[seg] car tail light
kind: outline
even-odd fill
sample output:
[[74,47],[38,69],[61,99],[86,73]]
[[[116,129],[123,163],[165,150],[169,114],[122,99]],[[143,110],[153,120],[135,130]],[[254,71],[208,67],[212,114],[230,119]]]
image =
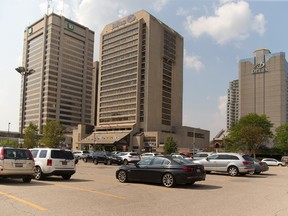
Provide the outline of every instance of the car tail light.
[[243,161],[243,164],[246,165],[250,165],[252,163],[248,161]]
[[53,160],[49,159],[47,161],[47,166],[52,166],[52,161]]
[[0,154],[0,160],[4,160],[4,148],[2,148]]
[[31,157],[34,163],[34,158],[31,152],[32,151],[29,151],[30,157],[30,159]]
[[265,166],[267,164],[264,162],[259,162],[260,167],[261,166]]
[[187,166],[183,167],[183,169],[185,172],[189,172],[193,170],[191,167],[185,167]]

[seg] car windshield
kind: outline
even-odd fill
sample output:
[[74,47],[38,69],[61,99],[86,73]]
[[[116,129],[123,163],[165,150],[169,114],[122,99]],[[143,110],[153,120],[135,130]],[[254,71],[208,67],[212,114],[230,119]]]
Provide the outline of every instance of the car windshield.
[[194,164],[192,162],[181,157],[172,157],[172,160],[176,162],[177,163],[182,165],[183,164]]

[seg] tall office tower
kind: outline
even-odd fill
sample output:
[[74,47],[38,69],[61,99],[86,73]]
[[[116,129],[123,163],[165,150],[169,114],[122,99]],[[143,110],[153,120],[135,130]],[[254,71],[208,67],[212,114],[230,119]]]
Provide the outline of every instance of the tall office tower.
[[[100,132],[107,131],[101,135],[96,134],[96,143],[113,143],[130,134],[132,135],[126,139],[126,144],[133,139],[135,144],[137,134],[146,133],[143,137],[144,141],[153,145],[157,142],[163,142],[163,137],[160,133],[172,134],[175,127],[182,126],[183,69],[183,37],[166,25],[145,11],[142,10],[134,14],[107,25],[103,30],[101,34],[100,53],[99,72],[99,76],[97,125],[96,131]],[[122,131],[123,133],[116,136],[108,131]],[[148,135],[148,131],[156,133]]]
[[24,93],[23,107],[20,107],[21,114],[20,125],[24,119],[23,124],[26,128],[30,122],[37,124],[40,129],[49,120],[59,120],[63,126],[67,128],[81,124],[91,124],[92,71],[93,67],[93,58],[94,32],[83,26],[56,14],[50,14],[31,25],[25,29],[24,36],[23,65],[26,71],[31,70],[35,71],[31,74],[23,77],[25,81],[22,78],[22,83],[26,83],[26,87]]
[[237,122],[238,118],[238,114],[239,96],[239,80],[234,80],[230,82],[228,91],[227,102],[227,128],[230,128],[233,124]]
[[273,54],[272,55],[268,49],[259,49],[254,52],[254,57],[252,58],[241,60],[239,64],[239,87],[240,91],[239,96],[239,118],[250,113],[265,114],[274,125],[274,129],[279,126],[288,122],[288,93],[287,95],[288,87],[287,83],[288,69],[288,65],[283,52]]

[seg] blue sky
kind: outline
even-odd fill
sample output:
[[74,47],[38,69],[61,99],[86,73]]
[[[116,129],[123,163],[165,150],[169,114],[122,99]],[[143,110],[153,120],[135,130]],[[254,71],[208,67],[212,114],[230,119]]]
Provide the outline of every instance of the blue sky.
[[[287,1],[262,0],[246,1],[218,0],[209,1],[201,0],[107,0],[50,0],[49,12],[53,11],[88,27],[95,32],[95,43],[94,60],[98,60],[99,44],[99,34],[105,25],[140,10],[144,9],[181,34],[184,38],[185,55],[184,66],[183,113],[183,125],[202,128],[211,131],[210,140],[222,129],[226,127],[226,110],[227,90],[230,81],[238,78],[238,63],[240,59],[250,58],[255,50],[261,48],[267,48],[273,53],[288,52],[288,30],[287,25],[288,15],[287,11],[288,5]],[[0,130],[6,131],[10,122],[10,131],[18,131],[21,77],[14,69],[22,64],[22,56],[24,32],[25,27],[42,18],[47,11],[47,0],[1,0],[0,15],[0,24],[1,28],[0,39],[0,68],[1,72],[0,85]]]

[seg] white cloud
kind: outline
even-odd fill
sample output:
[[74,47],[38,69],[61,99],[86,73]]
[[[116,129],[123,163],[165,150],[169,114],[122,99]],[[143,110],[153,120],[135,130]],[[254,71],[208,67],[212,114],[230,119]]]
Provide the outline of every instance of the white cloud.
[[176,12],[176,15],[179,16],[186,16],[188,13],[189,12],[182,7],[179,7]]
[[153,6],[154,10],[158,12],[162,10],[164,6],[168,3],[168,0],[155,0]]
[[233,40],[242,40],[248,37],[251,31],[254,31],[261,35],[265,32],[265,18],[263,14],[259,14],[254,16],[251,11],[248,3],[244,1],[234,2],[228,2],[215,9],[215,16],[203,16],[195,20],[190,16],[186,17],[187,26],[192,35],[196,37],[206,34],[210,36],[214,39],[220,44],[224,44]]
[[188,68],[193,69],[197,71],[203,70],[202,69],[205,67],[203,63],[201,62],[201,58],[198,56],[191,56],[187,54],[185,50],[184,51],[184,66]]

